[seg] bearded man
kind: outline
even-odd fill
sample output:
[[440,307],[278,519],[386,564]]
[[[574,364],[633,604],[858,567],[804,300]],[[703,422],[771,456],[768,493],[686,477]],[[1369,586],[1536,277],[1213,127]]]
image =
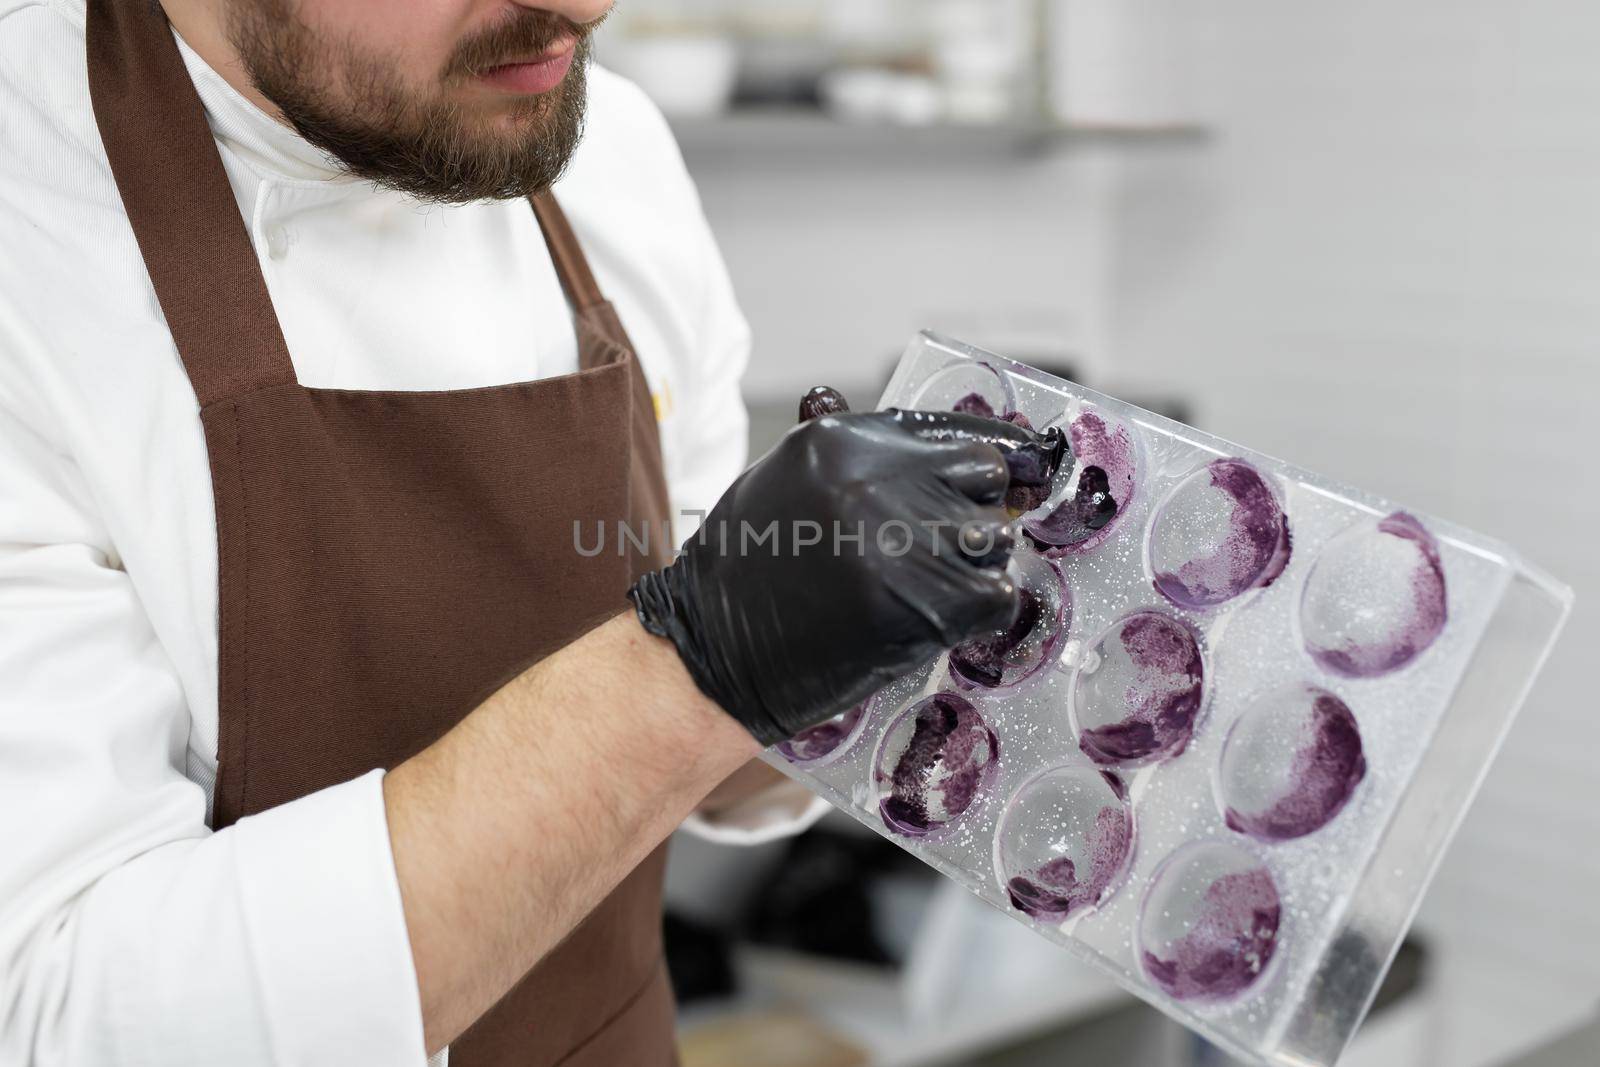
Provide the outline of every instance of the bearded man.
[[828,409],[742,474],[746,421],[738,389],[749,333],[667,125],[636,88],[587,62],[606,0],[0,0],[0,1008],[0,1064],[234,1064],[670,1065],[675,1058],[659,916],[664,840],[685,820],[714,836],[751,841],[802,826],[817,807],[751,758],[768,745],[825,722],[951,644],[1010,624],[1018,598],[1005,573],[1007,472],[1060,460],[1060,443],[975,417]]

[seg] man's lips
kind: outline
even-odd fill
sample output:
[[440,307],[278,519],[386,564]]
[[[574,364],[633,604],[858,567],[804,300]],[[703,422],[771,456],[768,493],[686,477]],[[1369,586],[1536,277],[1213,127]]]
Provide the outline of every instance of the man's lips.
[[485,85],[504,92],[526,95],[535,95],[549,92],[561,84],[570,69],[576,51],[576,40],[569,40],[530,60],[504,64],[485,69],[476,75],[476,79]]

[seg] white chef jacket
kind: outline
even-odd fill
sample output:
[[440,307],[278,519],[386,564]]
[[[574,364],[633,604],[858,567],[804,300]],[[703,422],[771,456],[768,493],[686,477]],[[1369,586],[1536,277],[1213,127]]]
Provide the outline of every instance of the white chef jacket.
[[[217,744],[217,550],[212,490],[197,402],[167,331],[102,151],[86,91],[82,0],[0,0],[0,1065],[423,1064],[421,1015],[377,771],[211,833],[206,827]],[[532,212],[524,201],[433,207],[340,174],[318,150],[247,102],[185,46],[183,54],[200,94],[303,385],[357,390],[435,390],[506,384],[575,370],[573,322]],[[659,416],[667,479],[676,511],[707,508],[744,464],[746,420],[738,389],[750,336],[669,128],[635,86],[595,68],[587,133],[557,194],[636,346]],[[754,841],[810,823],[824,807],[775,792],[708,834]]]

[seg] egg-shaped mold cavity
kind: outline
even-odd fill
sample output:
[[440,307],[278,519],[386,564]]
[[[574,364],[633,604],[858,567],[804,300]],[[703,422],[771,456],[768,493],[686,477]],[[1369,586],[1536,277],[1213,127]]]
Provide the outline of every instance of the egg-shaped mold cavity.
[[1181,754],[1189,743],[1204,702],[1205,664],[1195,631],[1185,623],[1158,610],[1141,610],[1119,619],[1090,644],[1077,666],[1069,690],[1068,709],[1072,727],[1084,754],[1101,766],[1134,765],[1168,759]]
[[1324,669],[1344,677],[1374,677],[1406,667],[1433,644],[1446,625],[1448,611],[1445,579],[1437,542],[1418,520],[1405,512],[1397,512],[1377,521],[1362,521],[1338,534],[1323,547],[1307,578],[1300,604],[1301,631],[1309,654]]
[[790,762],[813,767],[822,767],[836,761],[849,751],[863,733],[874,702],[869,699],[824,722],[803,731],[776,746],[777,752]]
[[1136,934],[1139,960],[1146,979],[1169,996],[1184,1002],[1216,1002],[1239,996],[1258,982],[1276,952],[1282,905],[1276,883],[1266,864],[1244,848],[1220,842],[1200,842],[1181,847],[1158,866],[1142,903]]
[[1213,461],[1185,478],[1158,507],[1149,532],[1148,563],[1156,591],[1181,608],[1204,609],[1219,605],[1248,591],[1268,586],[1282,573],[1290,558],[1291,538],[1287,515],[1267,478],[1253,466],[1239,459],[1226,458]]
[[1017,413],[1015,390],[1007,375],[989,363],[970,360],[957,360],[941,368],[928,377],[906,406],[921,410],[946,410],[1002,419]]
[[1057,557],[1088,552],[1097,547],[1114,533],[1119,520],[1129,509],[1137,489],[1139,470],[1136,441],[1127,426],[1092,410],[1079,415],[1066,427],[1075,463],[1057,477],[1062,483],[1052,492],[1048,501],[1023,519],[1023,530],[1032,543],[1047,555]]
[[967,642],[951,650],[947,664],[951,678],[961,688],[971,690],[994,690],[1011,688],[1032,677],[1053,660],[1061,641],[1071,626],[1071,593],[1057,564],[1024,549],[1015,553],[1008,568],[1018,590],[1019,610],[1013,622],[1004,629]]
[[1134,837],[1133,815],[1120,779],[1084,764],[1051,767],[1031,778],[1010,798],[1002,815],[995,847],[996,874],[1014,908],[1042,922],[1057,923],[1098,906],[1122,884],[1132,856]]
[[1228,827],[1266,843],[1292,840],[1323,828],[1343,810],[1367,771],[1358,722],[1345,702],[1329,691],[1308,685],[1292,685],[1269,692],[1253,701],[1228,731],[1220,757],[1217,783],[1219,799]]
[[987,793],[998,767],[999,745],[997,736],[973,704],[958,693],[943,690],[910,705],[889,724],[880,741],[873,762],[872,778],[882,820],[891,831],[906,837],[927,838],[940,836],[976,807]]

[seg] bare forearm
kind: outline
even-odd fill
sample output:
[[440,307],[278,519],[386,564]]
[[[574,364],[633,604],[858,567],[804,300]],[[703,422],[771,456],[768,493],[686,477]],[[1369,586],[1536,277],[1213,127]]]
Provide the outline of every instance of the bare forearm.
[[629,612],[610,621],[510,683],[434,745],[396,769],[386,778],[385,797],[393,848],[420,990],[428,1048],[433,1051],[454,1039],[557,943],[712,790],[758,750],[747,732],[698,692],[669,644],[648,636]]
[[[1009,627],[1019,611],[1017,590],[1000,565],[1012,542],[1004,503],[1012,462],[1045,485],[1065,452],[1065,440],[974,415],[892,411],[819,418],[797,429],[740,477],[709,514],[703,530],[791,530],[792,552],[728,551],[727,535],[690,539],[670,567],[641,576],[629,593],[654,639],[632,614],[618,617],[509,684],[436,744],[388,776],[386,794],[391,833],[430,1049],[453,1040],[561,939],[716,786],[756,753],[755,737],[776,741],[817,725],[959,640]],[[858,553],[800,538],[804,525],[861,531]],[[720,793],[714,807],[759,784],[760,772],[747,772]],[[881,534],[892,523],[913,531],[901,551],[889,551]],[[969,542],[991,546],[979,557],[964,554]]]

